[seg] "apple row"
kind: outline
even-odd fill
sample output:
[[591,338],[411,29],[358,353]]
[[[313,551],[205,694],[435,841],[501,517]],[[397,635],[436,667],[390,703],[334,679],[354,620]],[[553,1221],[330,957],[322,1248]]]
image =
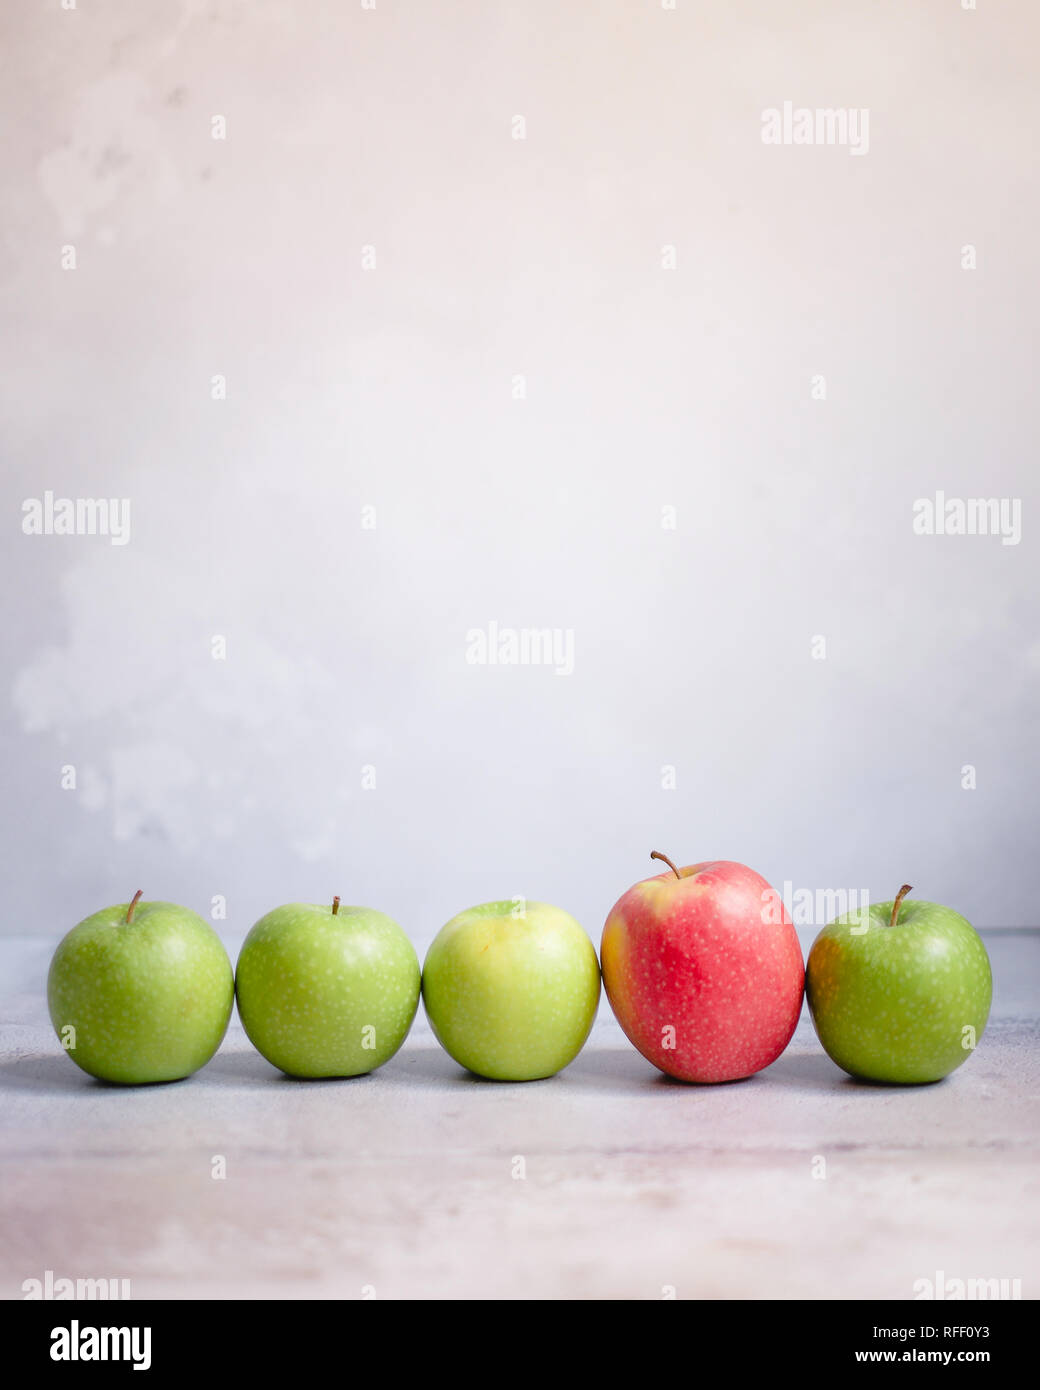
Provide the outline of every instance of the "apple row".
[[421,965],[409,938],[392,918],[372,908],[292,903],[269,912],[248,933],[234,970],[220,938],[199,915],[173,903],[132,901],[94,913],[63,937],[51,962],[47,988],[51,1020],[68,1055],[89,1075],[121,1084],[180,1080],[206,1064],[221,1045],[235,1001],[249,1040],[272,1065],[297,1078],[346,1077],[372,1072],[398,1052],[412,1026],[421,997],[435,1037],[457,1063],[482,1077],[514,1082],[552,1076],[576,1058],[592,1030],[602,984],[620,1026],[639,1052],[664,1073],[687,1082],[716,1083],[748,1077],[773,1063],[789,1044],[806,997],[818,1038],[836,1064],[856,1077],[906,1084],[938,1081],[966,1060],[982,1035],[991,1006],[992,978],[986,947],[966,918],[938,904],[906,899],[908,885],[892,900],[845,913],[820,931],[804,964],[798,938],[780,895],[756,872],[730,860],[681,867],[654,851],[667,870],[633,885],[609,911],[599,953],[578,921],[557,906],[519,899],[488,903],[460,913],[440,930]]

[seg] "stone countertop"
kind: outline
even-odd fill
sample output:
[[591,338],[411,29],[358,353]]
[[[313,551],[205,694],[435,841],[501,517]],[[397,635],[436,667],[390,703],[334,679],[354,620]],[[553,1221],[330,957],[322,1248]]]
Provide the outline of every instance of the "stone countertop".
[[1024,1299],[1040,1294],[1040,1052],[1035,1014],[1040,982],[1040,931],[987,933],[995,980],[994,1010],[977,1055],[944,1082],[923,1088],[882,1087],[852,1081],[822,1053],[805,1010],[791,1046],[773,1066],[750,1080],[717,1087],[688,1087],[659,1075],[622,1036],[604,999],[587,1048],[567,1070],[548,1081],[509,1085],[471,1078],[438,1047],[421,1010],[405,1047],[378,1074],[350,1080],[304,1082],[286,1079],[252,1049],[235,1016],[221,1050],[206,1068],[183,1083],[126,1090],[92,1081],[64,1057],[48,1021],[44,990],[54,940],[0,939],[0,1230],[0,1297],[21,1298],[23,1280],[46,1277],[129,1279],[130,1297],[448,1298],[661,1298],[671,1288],[679,1298],[912,1298],[938,1279],[1019,1279]]

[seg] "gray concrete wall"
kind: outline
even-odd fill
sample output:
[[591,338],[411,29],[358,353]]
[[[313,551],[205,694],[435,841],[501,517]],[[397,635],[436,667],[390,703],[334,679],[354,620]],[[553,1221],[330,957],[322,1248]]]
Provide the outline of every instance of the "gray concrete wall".
[[[738,858],[781,887],[893,894],[904,881],[984,926],[1034,923],[1038,678],[1035,438],[1037,10],[1025,0],[965,10],[954,0],[880,8],[870,0],[660,4],[290,3],[286,0],[52,3],[6,14],[0,288],[4,634],[0,745],[9,785],[3,812],[6,908],[0,931],[55,933],[132,892],[187,902],[238,934],[278,902],[342,897],[393,913],[422,946],[451,915],[473,903],[518,893],[561,903],[597,937],[607,910],[661,849],[681,861]],[[129,537],[24,533],[46,495],[129,502]],[[915,534],[937,494],[1010,504],[1004,534]],[[766,143],[787,103],[834,112],[819,144]],[[530,629],[558,639],[515,665],[476,659]]]

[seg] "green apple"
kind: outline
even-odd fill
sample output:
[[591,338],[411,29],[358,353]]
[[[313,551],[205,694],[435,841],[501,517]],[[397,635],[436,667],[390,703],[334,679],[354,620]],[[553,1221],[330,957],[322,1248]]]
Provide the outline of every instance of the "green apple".
[[192,910],[167,902],[140,902],[140,891],[131,902],[107,908],[78,923],[60,942],[50,966],[47,989],[50,1018],[71,1059],[90,1075],[112,1082],[135,1084],[177,1080],[192,1074],[212,1058],[224,1037],[234,1001],[233,973],[227,952],[213,929]]
[[250,1041],[267,1060],[291,1076],[310,1078],[355,1076],[370,1072],[390,1059],[405,1041],[418,1007],[421,978],[417,954],[402,928],[386,914],[366,907],[341,906],[337,896],[331,906],[294,903],[273,910],[254,924],[243,945],[236,968],[236,992],[240,1017]]
[[518,900],[487,903],[459,914],[443,927],[428,950],[423,969],[423,999],[432,1029],[443,1047],[460,1065],[481,1076],[501,1080],[530,1080],[551,1076],[571,1062],[585,1044],[596,1014],[600,989],[600,971],[595,949],[585,930],[568,913],[549,904]]
[[985,1029],[993,993],[989,956],[979,935],[966,919],[947,907],[924,901],[902,902],[911,887],[904,885],[896,899],[846,914],[822,929],[812,946],[806,968],[806,994],[814,1025],[825,1051],[842,1068],[854,1076],[877,1081],[909,1084],[939,1081],[967,1060]]

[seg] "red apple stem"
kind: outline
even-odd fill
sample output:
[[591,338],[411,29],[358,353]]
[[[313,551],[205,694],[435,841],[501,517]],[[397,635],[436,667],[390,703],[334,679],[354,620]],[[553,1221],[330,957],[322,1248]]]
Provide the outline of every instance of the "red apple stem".
[[888,925],[891,927],[896,926],[899,910],[905,895],[912,891],[911,885],[904,884],[901,888],[897,896],[894,901],[890,921]]
[[332,915],[338,915],[340,901],[340,897],[336,895],[333,900],[332,909]]
[[143,890],[138,889],[128,907],[126,918],[126,923],[131,924],[135,909],[138,902],[141,898],[143,894]]
[[656,851],[652,851],[650,857],[666,863],[673,871],[677,879],[681,879],[681,874],[672,861],[665,855]]

